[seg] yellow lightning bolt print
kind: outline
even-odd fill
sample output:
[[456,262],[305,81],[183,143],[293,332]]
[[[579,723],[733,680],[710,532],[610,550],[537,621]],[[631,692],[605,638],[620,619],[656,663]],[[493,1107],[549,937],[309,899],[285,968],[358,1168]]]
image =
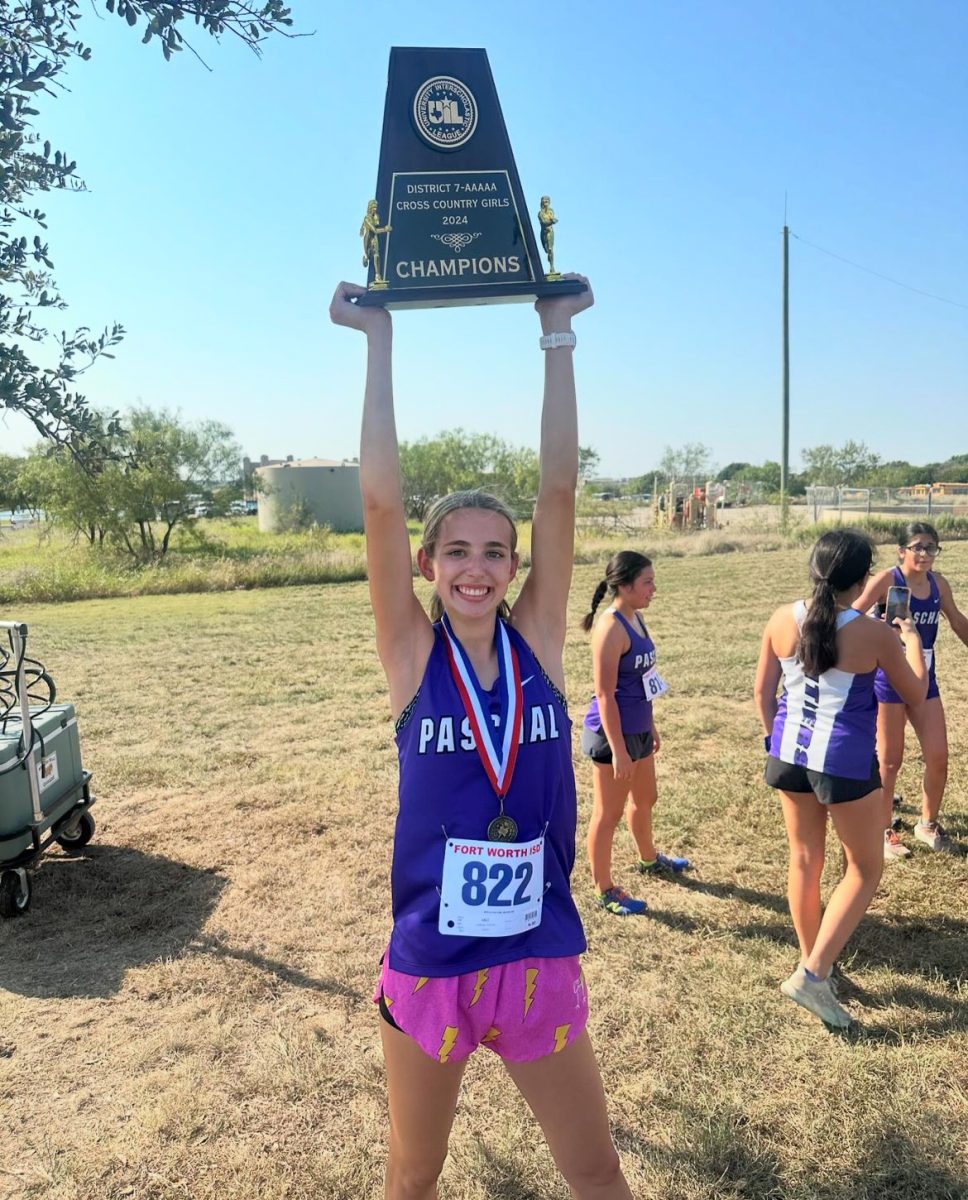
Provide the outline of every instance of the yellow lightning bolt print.
[[526,973],[525,1000],[524,1005],[524,1016],[526,1017],[533,1001],[534,993],[536,989],[536,980],[540,970],[536,968],[527,968]]
[[429,982],[429,977],[419,977],[413,989],[412,994],[415,994]]
[[500,1036],[500,1030],[492,1026],[481,1040],[481,1044],[486,1044],[495,1040]]
[[456,1042],[458,1034],[458,1027],[445,1026],[444,1029],[438,1054],[438,1059],[441,1064],[447,1063]]
[[572,1025],[566,1024],[557,1026],[555,1032],[555,1044],[553,1053],[557,1053],[564,1049],[567,1043],[567,1035]]
[[477,1003],[481,996],[485,984],[488,978],[488,969],[482,969],[477,972],[477,977],[474,994],[468,1007],[473,1007]]

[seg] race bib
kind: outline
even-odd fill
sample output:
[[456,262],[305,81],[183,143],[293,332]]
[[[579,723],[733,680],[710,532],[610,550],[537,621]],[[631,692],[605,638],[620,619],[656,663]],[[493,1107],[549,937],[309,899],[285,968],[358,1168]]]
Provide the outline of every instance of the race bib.
[[926,669],[930,672],[933,665],[934,652],[933,648],[921,648]]
[[643,687],[646,695],[649,700],[654,700],[666,694],[668,690],[668,685],[659,674],[657,669],[654,665],[642,676]]
[[448,838],[445,844],[438,928],[442,935],[485,937],[505,937],[526,932],[540,925],[544,887],[543,868],[544,837],[529,842],[509,843]]

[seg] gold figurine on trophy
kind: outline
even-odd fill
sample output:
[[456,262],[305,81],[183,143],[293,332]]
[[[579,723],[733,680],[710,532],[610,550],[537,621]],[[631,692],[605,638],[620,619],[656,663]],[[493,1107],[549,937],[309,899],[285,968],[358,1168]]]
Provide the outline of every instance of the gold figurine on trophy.
[[562,275],[555,271],[554,256],[554,225],[557,224],[557,219],[551,205],[550,196],[542,196],[540,202],[540,208],[537,215],[541,228],[540,234],[542,246],[548,258],[550,271],[545,274],[546,281],[557,281],[562,279]]
[[359,233],[363,241],[363,267],[368,268],[371,258],[374,266],[374,281],[368,286],[372,289],[385,289],[390,287],[381,274],[381,263],[379,235],[388,234],[393,228],[389,225],[381,226],[377,206],[377,202],[374,198],[368,204],[366,213]]

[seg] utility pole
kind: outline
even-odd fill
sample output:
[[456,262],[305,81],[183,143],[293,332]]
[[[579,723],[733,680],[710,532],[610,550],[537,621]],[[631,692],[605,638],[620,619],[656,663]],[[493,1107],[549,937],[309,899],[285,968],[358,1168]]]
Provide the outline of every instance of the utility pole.
[[784,223],[783,232],[782,321],[782,350],[783,372],[781,471],[780,484],[780,519],[781,529],[786,530],[788,523],[789,436],[789,254],[788,250],[789,238],[789,227]]

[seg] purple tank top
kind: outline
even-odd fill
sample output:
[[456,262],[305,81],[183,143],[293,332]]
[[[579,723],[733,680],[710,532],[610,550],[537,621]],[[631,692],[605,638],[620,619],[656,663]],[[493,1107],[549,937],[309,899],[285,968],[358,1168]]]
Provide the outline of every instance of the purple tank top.
[[[634,627],[618,610],[609,609],[605,615],[612,614],[624,627],[630,639],[630,648],[620,657],[615,695],[620,714],[622,734],[643,734],[651,731],[653,724],[652,702],[648,698],[643,682],[644,675],[655,665],[656,649],[639,614]],[[584,726],[596,732],[601,729],[601,717],[597,696],[593,695],[584,720]]]
[[[564,957],[582,953],[587,945],[569,882],[574,863],[577,806],[571,743],[571,726],[564,699],[544,673],[524,639],[511,625],[505,627],[518,655],[523,695],[523,720],[515,769],[503,810],[517,822],[519,842],[545,836],[543,916],[538,927],[509,937],[480,938],[442,935],[438,931],[441,880],[446,838],[484,839],[488,824],[499,813],[499,802],[486,775],[450,667],[443,633],[438,623],[434,628],[434,643],[418,693],[397,722],[396,738],[399,760],[399,807],[394,840],[391,879],[393,922],[389,951],[390,968],[408,974],[432,977],[452,976],[528,957]],[[494,713],[499,712],[501,678],[486,695]]]
[[[927,575],[930,587],[929,598],[919,599],[912,593],[910,599],[911,618],[917,629],[924,650],[931,651],[927,699],[935,698],[939,693],[936,677],[933,649],[938,633],[941,611],[941,596],[934,573],[929,571]],[[882,670],[878,669],[875,680],[875,690],[878,701],[882,703],[903,703],[902,698],[893,688]],[[909,585],[900,567],[894,567],[892,584],[905,588]],[[883,617],[884,607],[878,605],[878,614]]]

